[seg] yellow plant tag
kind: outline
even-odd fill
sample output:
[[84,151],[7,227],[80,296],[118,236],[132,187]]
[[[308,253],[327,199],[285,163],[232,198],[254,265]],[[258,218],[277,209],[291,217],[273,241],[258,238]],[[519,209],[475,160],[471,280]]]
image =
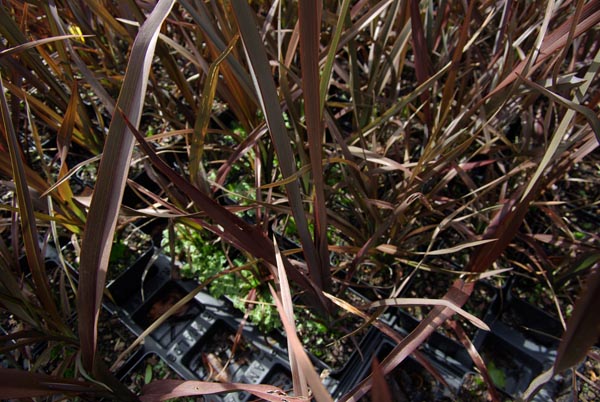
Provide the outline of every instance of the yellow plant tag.
[[76,38],[74,39],[82,43],[85,43],[85,40],[81,30],[79,26],[71,24],[70,24],[68,28],[69,33],[73,35],[77,35],[79,36]]

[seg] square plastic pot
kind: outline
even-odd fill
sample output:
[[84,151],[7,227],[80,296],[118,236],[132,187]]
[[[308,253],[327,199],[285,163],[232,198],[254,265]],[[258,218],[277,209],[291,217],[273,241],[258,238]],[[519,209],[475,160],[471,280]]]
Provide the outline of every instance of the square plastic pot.
[[111,283],[107,287],[110,297],[105,299],[105,306],[112,311],[117,311],[126,315],[131,315],[142,305],[144,301],[150,297],[166,283],[170,280],[170,262],[163,254],[155,254],[155,250],[153,249],[147,252],[128,269]]
[[[430,361],[432,365],[442,376],[451,388],[446,388],[439,382],[422,366],[413,357],[408,357],[386,376],[386,381],[392,396],[400,401],[451,401],[453,394],[460,384],[461,376],[458,376],[450,370],[434,361]],[[392,351],[395,345],[392,341],[383,336],[379,336],[373,339],[371,351],[369,350],[360,364],[355,364],[340,384],[340,389],[336,396],[338,398],[352,389],[371,373],[371,366],[374,356],[380,363]]]
[[[145,329],[151,325],[154,321],[160,317],[170,308],[181,299],[186,296],[187,292],[174,281],[170,281],[153,294],[153,296],[143,303],[137,311],[133,314],[132,319],[141,329]],[[183,306],[156,329],[150,335],[164,347],[168,347],[187,326],[192,321],[203,311],[202,305],[196,301],[192,300]]]

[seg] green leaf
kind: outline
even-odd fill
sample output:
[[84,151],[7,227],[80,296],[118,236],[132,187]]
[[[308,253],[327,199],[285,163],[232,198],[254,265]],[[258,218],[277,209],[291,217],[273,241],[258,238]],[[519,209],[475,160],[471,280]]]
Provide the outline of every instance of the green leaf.
[[506,376],[504,372],[500,369],[498,368],[494,362],[495,361],[490,361],[487,365],[487,369],[490,377],[495,385],[500,388],[504,388],[506,385]]
[[350,0],[343,0],[338,13],[338,17],[334,34],[330,43],[327,57],[320,80],[320,95],[319,93],[320,107],[321,111],[323,110],[332,74],[333,66],[338,49],[337,49],[349,9]]
[[147,364],[145,369],[144,384],[148,384],[152,381],[153,373],[153,369],[152,365],[148,364]]
[[204,150],[204,141],[207,133],[212,111],[213,102],[215,97],[219,75],[219,67],[232,50],[237,42],[238,37],[236,35],[227,48],[210,66],[204,86],[198,114],[191,138],[190,151],[190,174],[191,182],[195,184],[198,188],[208,191],[208,185],[202,165],[202,157]]

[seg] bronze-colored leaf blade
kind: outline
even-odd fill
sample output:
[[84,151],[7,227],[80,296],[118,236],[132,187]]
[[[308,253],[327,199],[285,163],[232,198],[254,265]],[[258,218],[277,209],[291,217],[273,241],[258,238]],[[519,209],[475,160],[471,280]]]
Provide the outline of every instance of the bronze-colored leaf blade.
[[585,356],[590,347],[594,345],[598,340],[600,336],[600,321],[598,318],[598,302],[600,299],[600,269],[596,268],[588,277],[586,285],[575,305],[573,314],[567,323],[567,330],[563,338],[559,347],[557,358],[555,362],[555,371],[559,373],[579,363]]
[[[272,75],[265,47],[257,30],[253,13],[250,7],[245,1],[231,3],[240,31],[241,39],[245,49],[258,98],[279,160],[281,172],[284,179],[296,174],[295,157],[291,147],[287,130],[282,115],[282,111],[278,101],[278,95]],[[302,199],[300,183],[296,180],[285,185],[290,204],[304,251],[304,255],[313,280],[317,281],[320,274],[317,251],[314,245],[309,230]]]
[[[286,319],[290,330],[297,334],[291,292],[285,271],[281,253],[274,237],[274,244],[277,261],[277,276],[283,309],[284,310],[279,312],[282,319]],[[297,360],[290,336],[287,337],[289,359],[292,376],[294,391],[296,395],[308,396],[308,391],[306,379]]]
[[[90,372],[94,366],[96,349],[97,323],[108,267],[108,263],[121,201],[125,186],[135,139],[131,134],[122,114],[115,113],[110,126],[103,155],[98,172],[98,176],[83,237],[78,295],[79,331],[84,367]],[[141,28],[133,45],[122,88],[116,105],[136,127],[139,123],[152,60],[160,28],[174,4],[174,0],[160,0]]]
[[374,356],[371,364],[373,380],[373,387],[371,393],[372,397],[371,401],[386,402],[393,402],[390,389],[386,381],[384,374],[378,361],[376,357]]
[[0,51],[0,58],[2,58],[12,54],[17,54],[26,50],[52,42],[66,39],[87,37],[91,37],[93,35],[72,35],[63,35],[41,39],[29,42],[7,49]]
[[36,295],[39,299],[42,306],[49,315],[50,319],[48,323],[53,324],[59,328],[64,327],[51,293],[40,246],[33,204],[29,191],[25,169],[21,156],[16,132],[12,124],[9,110],[4,91],[5,91],[0,74],[0,103],[2,124],[1,128],[8,143],[13,179],[16,187],[16,195],[19,208],[20,218],[27,260],[36,289]]
[[0,368],[0,391],[3,399],[40,397],[59,394],[74,393],[84,394],[90,392],[99,392],[87,383],[78,381],[70,380],[55,376],[35,373],[14,369]]
[[300,38],[300,54],[304,105],[310,162],[312,170],[314,221],[314,239],[315,249],[317,253],[316,266],[309,265],[309,271],[316,284],[324,291],[331,291],[332,281],[329,266],[329,257],[327,241],[327,212],[326,208],[322,159],[324,127],[319,99],[319,51],[322,8],[322,0],[308,0],[300,2],[298,6]]
[[186,396],[196,396],[235,392],[249,392],[263,400],[275,402],[284,402],[288,400],[307,400],[304,398],[296,398],[288,396],[278,387],[267,385],[260,385],[233,383],[219,383],[199,381],[165,380],[158,380],[144,386],[142,392],[140,399],[143,402],[163,401],[168,399],[185,397]]

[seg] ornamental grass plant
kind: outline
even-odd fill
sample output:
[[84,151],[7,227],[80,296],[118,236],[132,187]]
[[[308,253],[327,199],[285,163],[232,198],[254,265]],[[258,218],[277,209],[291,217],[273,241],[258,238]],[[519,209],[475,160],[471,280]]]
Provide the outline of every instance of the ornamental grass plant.
[[[524,297],[533,297],[561,322],[564,330],[554,365],[533,381],[522,397],[529,398],[549,379],[580,364],[598,338],[598,319],[593,307],[600,294],[598,210],[600,170],[599,136],[600,1],[348,1],[257,1],[127,0],[122,2],[9,0],[0,3],[0,102],[2,120],[0,142],[0,336],[1,342],[0,394],[9,399],[155,400],[244,390],[264,400],[289,400],[290,396],[331,401],[296,332],[293,308],[309,308],[322,324],[346,336],[334,325],[348,316],[393,338],[395,345],[366,378],[337,399],[347,401],[367,396],[390,401],[386,386],[376,386],[442,326],[466,347],[492,400],[501,400],[487,367],[463,327],[490,328],[477,316],[463,310],[479,281],[499,287],[517,281]],[[197,288],[159,318],[164,320],[226,271],[239,282],[238,307],[251,310],[257,301],[270,304],[287,336],[294,387],[287,395],[273,386],[155,379],[136,395],[121,382],[99,353],[99,318],[115,248],[132,222],[150,227],[174,262],[172,276],[179,276],[175,247],[182,227],[219,251],[223,272],[203,272]],[[414,305],[424,312],[418,325],[403,338],[382,320],[383,315]],[[415,283],[428,275],[442,278],[431,286]],[[135,205],[122,201],[126,192],[137,196]],[[57,250],[56,264],[47,264],[52,250]],[[135,181],[142,172],[150,182]]]

